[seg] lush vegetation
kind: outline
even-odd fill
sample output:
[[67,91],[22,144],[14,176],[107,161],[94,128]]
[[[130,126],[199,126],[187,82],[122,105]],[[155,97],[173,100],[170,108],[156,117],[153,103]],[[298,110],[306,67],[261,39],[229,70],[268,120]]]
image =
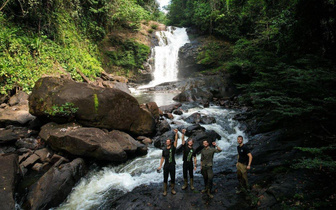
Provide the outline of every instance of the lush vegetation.
[[[31,0],[23,1],[14,1],[0,0],[0,94],[6,94],[14,88],[19,88],[29,92],[37,79],[44,75],[56,75],[69,73],[74,80],[82,80],[81,73],[92,80],[99,76],[103,69],[102,61],[104,56],[100,47],[100,42],[114,30],[122,28],[131,31],[137,31],[143,20],[162,20],[163,16],[158,10],[154,0],[82,0],[68,1],[64,0],[42,1]],[[137,59],[143,60],[147,55],[147,48],[136,43],[130,44],[128,40],[126,43],[114,43],[113,46],[120,45],[127,45],[127,52],[122,54],[118,51],[111,61],[114,65],[120,65],[124,71],[136,70],[142,66]],[[115,57],[121,60],[116,63]]]
[[62,106],[54,105],[52,106],[50,110],[45,111],[45,113],[51,116],[72,116],[78,111],[78,107],[75,107],[73,103],[68,103],[67,101],[67,103],[60,105]]
[[[297,0],[293,1],[275,0],[194,0],[172,0],[168,17],[172,25],[195,27],[201,33],[216,36],[218,41],[210,42],[198,57],[200,63],[208,65],[209,69],[229,72],[237,85],[244,93],[241,99],[246,103],[253,105],[259,112],[261,118],[267,115],[270,123],[287,124],[299,121],[314,123],[316,126],[335,119],[336,93],[336,75],[334,59],[336,52],[336,44],[335,40],[336,32],[336,0]],[[327,130],[332,131],[332,125],[324,125]]]
[[115,37],[110,37],[109,40],[111,46],[115,47],[115,51],[109,51],[105,52],[105,56],[108,57],[108,62],[104,65],[106,65],[106,69],[114,69],[118,68],[120,73],[129,77],[135,76],[131,73],[138,69],[143,69],[143,63],[147,60],[150,53],[150,47],[144,44],[139,43],[132,39],[122,40]]

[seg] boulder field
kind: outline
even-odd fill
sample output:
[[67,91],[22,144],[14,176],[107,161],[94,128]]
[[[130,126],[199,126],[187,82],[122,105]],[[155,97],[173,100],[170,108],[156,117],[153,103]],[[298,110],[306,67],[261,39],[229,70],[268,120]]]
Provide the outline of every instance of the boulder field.
[[107,164],[119,164],[137,156],[147,155],[147,145],[153,141],[149,138],[156,133],[156,123],[159,117],[159,109],[155,102],[140,105],[135,98],[128,94],[128,91],[78,82],[69,79],[50,77],[44,77],[37,81],[31,95],[18,91],[9,97],[1,97],[0,112],[0,171],[1,183],[0,200],[3,204],[0,208],[6,210],[14,209],[17,202],[23,209],[46,209],[58,206],[64,200],[81,177],[87,173],[87,168],[95,162]]

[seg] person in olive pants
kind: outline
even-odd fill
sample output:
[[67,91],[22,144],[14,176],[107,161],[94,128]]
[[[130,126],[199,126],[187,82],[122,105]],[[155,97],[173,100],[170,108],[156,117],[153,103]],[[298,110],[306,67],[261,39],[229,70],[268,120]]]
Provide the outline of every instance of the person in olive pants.
[[238,136],[237,139],[237,143],[239,144],[237,147],[238,156],[238,160],[236,165],[237,169],[237,176],[239,183],[239,188],[236,192],[237,194],[241,192],[241,190],[248,191],[249,189],[249,187],[247,175],[247,170],[250,170],[252,161],[252,155],[248,147],[247,146],[243,144],[243,138],[242,136]]
[[210,147],[209,144],[208,140],[204,140],[203,143],[204,148],[202,149],[201,154],[201,172],[203,176],[205,188],[202,192],[203,193],[207,192],[207,195],[211,198],[213,198],[213,195],[211,194],[213,178],[213,169],[212,171],[214,153],[218,153],[222,151],[216,144],[216,142],[212,142],[212,144],[215,148]]

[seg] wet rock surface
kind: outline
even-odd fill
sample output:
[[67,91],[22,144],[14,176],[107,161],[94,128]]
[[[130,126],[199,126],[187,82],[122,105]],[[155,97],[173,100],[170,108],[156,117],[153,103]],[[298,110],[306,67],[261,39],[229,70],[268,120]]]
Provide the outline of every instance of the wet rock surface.
[[[128,145],[124,144],[128,141],[121,136],[116,134],[106,134],[103,130],[96,128],[86,128],[76,124],[67,124],[59,125],[55,123],[49,123],[41,128],[40,137],[44,139],[51,148],[57,151],[65,151],[71,154],[80,156],[85,157],[91,157],[100,160],[106,160],[114,162],[122,162],[127,160],[127,153],[123,150],[125,149],[128,151],[137,150],[137,146],[131,143]],[[130,148],[130,145],[135,146]]]
[[14,197],[16,185],[19,179],[19,173],[18,156],[14,154],[9,154],[11,155],[1,155],[0,158],[0,169],[1,167],[0,174],[0,197],[1,209],[6,210],[10,210],[15,209],[15,202]]
[[60,167],[56,166],[53,167],[39,179],[39,181],[33,185],[30,189],[27,197],[27,201],[24,207],[31,209],[47,209],[58,206],[65,199],[79,179],[86,173],[86,167],[83,159],[77,158],[70,163],[64,164]]

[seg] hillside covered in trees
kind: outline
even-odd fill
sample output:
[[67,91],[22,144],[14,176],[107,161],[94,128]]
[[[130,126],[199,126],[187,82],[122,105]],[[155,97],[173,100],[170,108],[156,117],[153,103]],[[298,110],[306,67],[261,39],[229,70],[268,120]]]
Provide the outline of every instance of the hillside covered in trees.
[[213,71],[224,71],[229,73],[236,84],[244,93],[241,100],[254,107],[261,120],[268,122],[270,128],[284,124],[297,123],[310,123],[320,131],[329,136],[322,141],[335,142],[334,128],[335,124],[336,88],[336,73],[335,68],[336,44],[335,40],[336,32],[336,2],[328,0],[297,0],[293,1],[273,0],[200,0],[194,1],[172,0],[168,16],[169,24],[194,28],[201,34],[215,37],[214,41],[208,42],[198,57],[198,62],[205,65]]
[[[0,93],[5,95],[15,88],[19,88],[29,92],[36,81],[43,75],[56,75],[70,73],[71,78],[79,81],[83,80],[81,74],[92,80],[106,70],[117,75],[124,75],[129,77],[136,76],[139,70],[144,68],[143,63],[147,59],[150,52],[150,47],[132,36],[137,33],[147,37],[157,25],[151,24],[149,20],[160,20],[164,18],[163,13],[159,12],[157,3],[153,0],[118,0],[114,1],[104,0],[85,0],[67,1],[63,0],[47,1],[37,1],[33,0],[23,1],[16,1],[0,0],[0,23],[1,27],[0,38]],[[116,32],[121,33],[120,31],[132,35],[126,38],[115,36]],[[113,50],[104,50],[108,46]]]

